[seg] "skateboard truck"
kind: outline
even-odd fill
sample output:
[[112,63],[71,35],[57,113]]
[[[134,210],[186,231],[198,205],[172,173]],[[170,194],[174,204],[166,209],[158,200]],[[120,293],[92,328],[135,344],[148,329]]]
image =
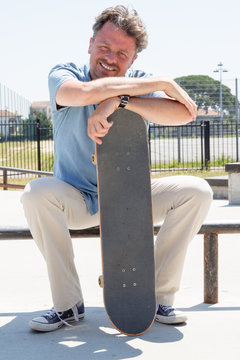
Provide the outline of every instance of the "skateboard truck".
[[103,275],[100,275],[98,279],[99,286],[102,288],[104,287],[104,282]]
[[92,163],[93,165],[97,165],[97,162],[96,155],[94,152],[92,155]]

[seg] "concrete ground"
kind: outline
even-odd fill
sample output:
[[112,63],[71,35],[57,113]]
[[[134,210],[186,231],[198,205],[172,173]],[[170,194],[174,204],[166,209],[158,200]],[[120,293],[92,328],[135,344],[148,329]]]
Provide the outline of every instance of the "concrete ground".
[[[0,360],[11,360],[90,359],[153,359],[216,360],[223,359],[236,360],[240,358],[240,332],[239,328],[240,318],[240,235],[219,235],[219,303],[215,305],[203,304],[203,235],[197,235],[189,247],[182,280],[181,290],[176,297],[175,306],[188,313],[189,317],[188,323],[180,326],[169,326],[155,323],[148,332],[138,337],[128,337],[120,334],[113,328],[108,319],[103,306],[102,291],[98,286],[97,280],[101,270],[100,242],[97,238],[79,239],[73,240],[77,265],[85,298],[86,314],[85,319],[76,324],[73,328],[64,327],[57,331],[50,333],[35,333],[28,328],[28,321],[33,317],[52,307],[51,298],[45,265],[43,260],[33,240],[16,240],[0,241]],[[0,225],[14,225],[19,224],[26,225],[21,205],[19,199],[22,192],[12,191],[0,191]],[[208,219],[235,219],[240,217],[240,206],[229,206],[227,200],[215,200],[208,215]]]

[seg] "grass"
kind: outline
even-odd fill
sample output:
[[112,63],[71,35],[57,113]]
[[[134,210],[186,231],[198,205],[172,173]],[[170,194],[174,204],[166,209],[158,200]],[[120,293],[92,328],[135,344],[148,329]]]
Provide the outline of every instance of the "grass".
[[[38,162],[38,158],[37,141],[27,141],[22,142],[16,142],[0,143],[0,165],[3,166],[17,167],[19,168],[37,170]],[[41,171],[52,171],[53,167],[54,158],[53,153],[53,146],[52,141],[46,141],[42,140],[41,143]]]
[[172,170],[174,171],[167,171],[155,173],[152,173],[152,178],[157,178],[171,176],[182,175],[186,175],[197,176],[203,178],[219,176],[224,176],[228,174],[228,173],[223,170],[198,170],[176,171]]
[[[0,143],[0,165],[3,166],[17,167],[21,168],[37,170],[37,142],[25,140],[24,142],[14,142]],[[201,167],[201,162],[196,162],[184,163],[180,164],[176,161],[174,161],[170,164],[168,164],[168,168],[165,169],[166,164],[156,164],[152,169],[152,177],[154,178],[178,175],[191,175],[204,178],[214,176],[228,175],[224,170],[193,170]],[[54,159],[53,152],[53,142],[50,140],[43,140],[41,143],[41,171],[52,171]],[[8,183],[13,184],[26,185],[29,181],[35,179],[30,175],[24,175],[17,177],[8,177]],[[225,162],[231,162],[231,158],[226,158],[223,154],[220,158],[210,163],[210,167],[224,167]],[[186,171],[180,170],[188,166],[192,167]],[[158,168],[162,170],[155,173],[154,170]],[[173,170],[169,170],[170,167]]]
[[[203,164],[199,161],[185,162],[180,162],[180,163],[176,160],[175,160],[170,163],[167,164],[167,169],[166,167],[166,163],[155,163],[152,167],[152,172],[156,169],[160,169],[162,171],[168,171],[168,169],[179,169],[185,169],[190,167],[190,169],[186,171],[190,172],[191,167],[193,169],[201,169]],[[219,158],[214,159],[214,161],[210,161],[208,166],[209,168],[224,167],[226,163],[236,161],[229,156],[226,157],[223,153]],[[199,170],[197,171],[201,171],[203,170]]]

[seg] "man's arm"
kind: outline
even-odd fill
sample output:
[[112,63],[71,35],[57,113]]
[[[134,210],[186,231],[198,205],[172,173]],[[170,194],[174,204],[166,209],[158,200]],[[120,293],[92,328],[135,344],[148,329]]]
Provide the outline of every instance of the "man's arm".
[[[184,105],[175,100],[151,97],[132,97],[125,108],[137,113],[149,121],[154,123],[166,125],[183,125],[195,119],[190,113]],[[113,97],[115,98],[110,98],[100,103],[96,109],[88,119],[88,134],[91,139],[100,145],[102,142],[100,138],[105,136],[108,132],[112,124],[107,121],[108,117],[118,108],[120,101],[120,97]]]
[[[126,108],[139,114],[151,122],[167,125],[181,125],[196,119],[196,105],[184,90],[175,82],[166,78],[154,77],[140,78],[111,77],[94,80],[89,82],[83,82],[76,80],[69,80],[63,83],[58,90],[56,96],[56,104],[62,106],[83,106],[91,104],[100,104],[90,117],[88,123],[88,134],[90,138],[99,144],[103,143],[100,138],[105,136],[112,124],[107,122],[107,118],[117,109],[120,102],[119,95],[125,94],[130,95],[130,100]],[[151,93],[156,91],[164,91],[166,95],[171,99],[163,98],[137,97],[139,96]]]
[[56,95],[56,101],[59,106],[83,106],[93,104],[97,104],[109,98],[126,94],[132,96],[136,96],[148,94],[159,90],[166,91],[168,81],[163,78],[149,77],[144,78],[116,77],[107,77],[87,82],[83,82],[75,79],[66,81],[59,88]]
[[58,90],[56,96],[56,103],[61,106],[83,106],[91,104],[98,104],[107,99],[121,95],[130,95],[130,97],[138,96],[148,94],[157,91],[164,91],[167,96],[176,100],[184,105],[188,110],[194,119],[196,115],[196,107],[194,103],[188,95],[175,81],[161,77],[127,78],[129,77],[107,77],[87,82],[83,82],[76,80],[69,80],[63,83]]
[[195,120],[196,116],[193,104],[192,114],[188,110],[183,104],[175,100],[166,98],[159,98],[153,97],[151,98],[132,97],[125,108],[139,114],[145,119],[153,123],[164,125],[183,125],[192,121]]

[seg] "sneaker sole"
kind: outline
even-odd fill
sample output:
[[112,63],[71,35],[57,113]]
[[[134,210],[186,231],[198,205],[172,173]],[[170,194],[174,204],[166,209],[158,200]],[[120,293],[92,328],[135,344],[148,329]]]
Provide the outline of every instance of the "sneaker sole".
[[169,316],[168,317],[160,315],[156,315],[156,316],[155,320],[160,323],[167,324],[178,324],[185,323],[188,319],[186,315],[172,316],[173,317]]
[[[61,328],[64,324],[60,321],[58,323],[52,324],[43,323],[34,321],[35,320],[31,320],[29,323],[29,327],[33,330],[40,332],[50,332]],[[76,322],[76,321],[73,316],[70,318],[65,320],[65,321],[70,322]],[[84,318],[84,314],[79,314],[78,316],[79,320],[83,319]]]

